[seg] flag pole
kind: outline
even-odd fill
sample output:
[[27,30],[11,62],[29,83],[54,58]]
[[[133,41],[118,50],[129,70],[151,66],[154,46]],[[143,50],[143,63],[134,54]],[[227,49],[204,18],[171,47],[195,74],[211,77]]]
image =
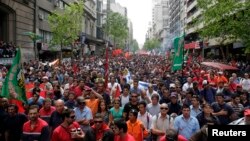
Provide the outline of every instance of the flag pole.
[[184,53],[185,49],[184,51],[185,43],[185,30],[184,28],[183,38],[183,42],[182,55],[182,60],[183,58],[182,65],[182,86],[184,83],[184,61],[185,63],[184,57]]
[[106,46],[106,50],[105,54],[106,52],[105,63],[105,84],[104,85],[106,90],[107,88],[108,82],[109,68],[109,61],[108,48],[109,46],[107,41]]

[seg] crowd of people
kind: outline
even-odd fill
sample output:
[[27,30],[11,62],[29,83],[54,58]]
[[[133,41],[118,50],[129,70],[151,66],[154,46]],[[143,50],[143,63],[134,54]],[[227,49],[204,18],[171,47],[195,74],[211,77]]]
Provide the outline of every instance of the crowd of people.
[[0,58],[13,58],[15,56],[16,52],[16,46],[11,42],[8,43],[3,41],[0,41]]
[[[1,97],[0,102],[0,141],[32,141],[36,140],[41,141],[72,141],[76,140],[97,141],[186,141],[207,141],[206,131],[207,125],[226,125],[245,116],[244,124],[249,124],[249,119],[250,113],[249,109],[250,105],[249,99],[250,83],[249,73],[245,73],[243,77],[238,77],[236,73],[229,74],[225,75],[225,72],[213,69],[204,68],[196,63],[187,64],[184,69],[176,72],[171,71],[171,61],[161,56],[148,56],[132,55],[128,58],[120,57],[109,58],[109,69],[108,73],[105,69],[106,59],[99,56],[84,57],[79,60],[65,61],[56,66],[50,66],[37,61],[31,61],[23,64],[23,69],[25,76],[27,103],[23,103],[22,108],[11,101],[12,98]],[[7,70],[2,65],[0,79],[3,82],[6,76]],[[108,75],[108,81],[105,81],[105,74],[109,74]]]

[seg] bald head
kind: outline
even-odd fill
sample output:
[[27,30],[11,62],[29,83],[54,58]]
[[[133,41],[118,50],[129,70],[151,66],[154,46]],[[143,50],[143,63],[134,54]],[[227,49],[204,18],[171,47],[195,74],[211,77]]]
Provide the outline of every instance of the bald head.
[[56,100],[55,103],[56,111],[60,113],[64,110],[64,101],[60,99],[58,100]]

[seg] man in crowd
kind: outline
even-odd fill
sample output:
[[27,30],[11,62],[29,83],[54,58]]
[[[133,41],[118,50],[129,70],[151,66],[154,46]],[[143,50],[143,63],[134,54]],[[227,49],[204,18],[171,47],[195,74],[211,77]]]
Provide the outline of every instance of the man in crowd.
[[137,119],[138,115],[138,111],[134,109],[132,109],[131,111],[130,109],[129,116],[129,120],[127,122],[128,129],[128,133],[132,135],[135,139],[137,141],[144,141],[142,140],[148,136],[148,132],[146,128],[144,126],[142,122]]
[[190,115],[190,107],[187,105],[183,105],[182,108],[182,115],[176,117],[174,123],[174,127],[178,132],[178,133],[182,135],[186,138],[189,139],[191,136],[193,134],[199,130],[200,128],[198,120],[194,117]]
[[54,130],[52,136],[51,141],[70,141],[83,140],[85,134],[84,133],[80,128],[79,124],[76,122],[75,121],[75,115],[74,110],[70,109],[64,109],[62,113],[62,117],[63,123]]
[[50,136],[49,127],[46,121],[43,120],[39,118],[39,114],[38,111],[39,107],[36,105],[31,105],[28,111],[29,121],[26,122],[23,126],[23,133],[21,139],[23,141],[35,141],[33,140],[40,141],[50,141]]
[[114,141],[135,141],[134,137],[127,132],[128,129],[126,121],[123,119],[118,119],[120,120],[115,120],[114,124],[115,126],[114,125],[114,130],[115,136]]
[[80,125],[81,129],[85,132],[90,128],[90,122],[93,118],[92,113],[90,108],[86,106],[86,102],[84,98],[85,97],[79,96],[77,99],[77,107],[73,110],[75,110],[76,120]]
[[60,99],[56,101],[55,100],[55,104],[56,110],[53,112],[52,112],[49,123],[51,130],[52,131],[57,127],[63,122],[62,117],[62,113],[64,109],[64,101]]
[[151,128],[153,136],[155,136],[154,139],[155,137],[158,141],[160,138],[160,137],[164,135],[166,130],[172,128],[173,126],[173,118],[171,117],[167,114],[169,109],[168,110],[168,105],[165,103],[164,103],[160,105],[160,113],[154,116],[153,119]]
[[86,132],[85,139],[87,141],[113,141],[114,139],[114,135],[111,129],[103,122],[102,115],[99,113],[97,113],[94,118],[94,125]]
[[8,110],[8,114],[4,121],[5,137],[6,140],[9,141],[18,141],[20,140],[23,129],[23,124],[28,120],[25,114],[18,113],[18,109],[17,105],[13,104],[9,104],[7,110]]
[[43,101],[43,106],[39,111],[40,118],[44,120],[48,123],[49,123],[51,115],[56,109],[54,106],[51,106],[52,102],[51,99],[47,98]]

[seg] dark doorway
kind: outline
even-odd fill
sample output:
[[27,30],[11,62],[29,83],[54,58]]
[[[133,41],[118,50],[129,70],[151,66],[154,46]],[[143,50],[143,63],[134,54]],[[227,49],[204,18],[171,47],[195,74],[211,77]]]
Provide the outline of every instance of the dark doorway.
[[7,37],[7,18],[8,14],[0,9],[0,40],[3,41],[7,41],[8,40]]

